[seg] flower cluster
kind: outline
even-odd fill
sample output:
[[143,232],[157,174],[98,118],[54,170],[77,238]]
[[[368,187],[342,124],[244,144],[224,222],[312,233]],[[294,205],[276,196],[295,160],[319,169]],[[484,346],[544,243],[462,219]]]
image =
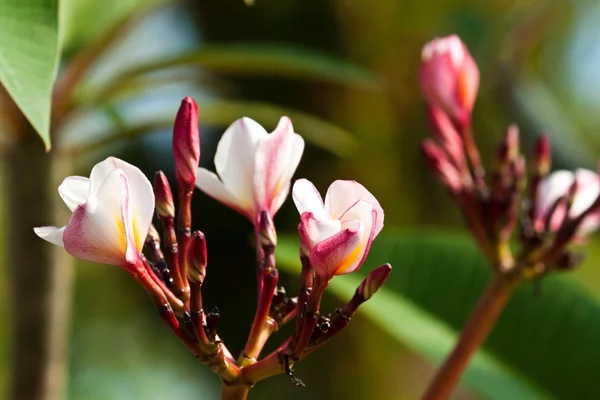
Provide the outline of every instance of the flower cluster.
[[[250,118],[240,118],[226,130],[218,145],[215,157],[216,173],[198,167],[200,159],[200,142],[197,104],[189,97],[183,100],[174,124],[173,147],[176,169],[178,205],[176,210],[173,193],[165,173],[157,172],[153,186],[137,167],[111,156],[93,167],[89,178],[74,176],[66,178],[58,189],[60,195],[73,214],[65,227],[41,227],[33,229],[38,236],[64,249],[76,258],[121,267],[130,274],[146,289],[167,325],[192,352],[221,376],[226,386],[235,392],[248,390],[255,382],[278,373],[291,373],[291,366],[329,341],[346,326],[360,304],[368,300],[385,282],[392,268],[387,264],[373,270],[357,289],[355,295],[334,318],[320,314],[320,299],[333,276],[349,273],[359,269],[364,262],[372,242],[383,228],[384,213],[378,201],[365,187],[355,181],[336,181],[330,186],[324,201],[311,181],[300,179],[293,186],[293,199],[300,214],[299,232],[300,236],[301,288],[297,297],[291,297],[278,285],[278,274],[274,255],[278,238],[272,219],[288,196],[292,179],[304,151],[304,140],[295,131],[290,120],[284,116],[271,134]],[[217,311],[206,313],[202,298],[202,288],[207,271],[207,255],[206,238],[201,231],[192,232],[191,200],[195,187],[247,217],[254,226],[257,237],[258,303],[255,318],[244,350],[239,357],[234,357],[216,333],[220,317]],[[297,323],[293,333],[277,350],[260,360],[260,354],[271,333],[296,317]],[[154,213],[163,229],[161,236],[152,221]]]
[[[551,148],[548,137],[540,136],[535,143],[528,173],[524,156],[520,152],[518,127],[509,126],[497,151],[494,169],[487,180],[473,136],[471,119],[479,84],[479,70],[463,42],[456,35],[434,39],[423,48],[420,72],[420,84],[427,106],[433,139],[424,140],[422,147],[426,160],[436,175],[459,203],[467,224],[478,244],[499,273],[514,281],[538,277],[554,269],[571,269],[580,259],[570,248],[569,244],[581,242],[586,235],[600,226],[600,176],[595,172],[586,170],[550,172]],[[514,255],[510,249],[509,242],[517,225],[519,232],[520,251]]]

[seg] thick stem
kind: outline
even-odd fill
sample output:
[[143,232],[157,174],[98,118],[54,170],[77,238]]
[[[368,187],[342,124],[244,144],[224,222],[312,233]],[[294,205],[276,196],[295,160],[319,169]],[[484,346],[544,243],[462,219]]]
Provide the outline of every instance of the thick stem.
[[5,193],[8,199],[6,228],[8,277],[11,289],[12,365],[11,398],[21,400],[54,400],[62,398],[66,373],[66,351],[69,322],[72,275],[72,259],[64,250],[48,244],[33,233],[32,227],[67,222],[62,218],[66,209],[59,201],[56,192],[56,176],[66,176],[65,170],[69,170],[69,163],[59,158],[57,154],[47,155],[41,142],[32,130],[24,134],[4,156],[7,169]]
[[224,382],[222,385],[221,400],[246,400],[251,387],[250,386],[236,385],[229,385]]
[[182,301],[187,304],[185,309],[189,311],[189,303],[190,289],[187,274],[187,253],[191,238],[191,201],[193,193],[193,189],[189,190],[180,187],[179,194],[178,216],[177,227],[177,239],[179,251],[179,271],[182,283]]
[[511,296],[516,284],[507,281],[503,276],[496,274],[489,283],[463,330],[456,346],[437,373],[422,399],[427,400],[441,400],[448,399],[458,382],[469,361],[485,340],[492,329]]

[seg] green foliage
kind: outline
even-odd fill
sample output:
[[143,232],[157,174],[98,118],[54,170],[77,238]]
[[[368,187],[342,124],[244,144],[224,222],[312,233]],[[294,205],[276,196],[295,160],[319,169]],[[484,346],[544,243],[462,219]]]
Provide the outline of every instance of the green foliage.
[[[526,284],[517,291],[482,350],[473,360],[464,376],[464,380],[474,389],[491,399],[600,398],[600,390],[596,377],[600,374],[600,343],[595,335],[600,329],[600,303],[567,277],[555,276],[541,280],[537,296],[534,285]],[[429,360],[440,363],[455,344],[457,333],[465,322],[489,278],[489,268],[470,238],[456,234],[425,231],[388,233],[376,238],[364,268],[356,273],[334,278],[328,291],[345,300],[349,299],[361,280],[371,268],[387,262],[392,263],[394,270],[384,288],[362,307],[360,313],[392,336]],[[294,239],[282,238],[277,252],[280,268],[294,273],[299,270],[297,258],[298,246]]]
[[44,141],[46,148],[50,149],[50,107],[53,83],[59,55],[59,47],[58,0],[2,0],[0,4],[0,81]]

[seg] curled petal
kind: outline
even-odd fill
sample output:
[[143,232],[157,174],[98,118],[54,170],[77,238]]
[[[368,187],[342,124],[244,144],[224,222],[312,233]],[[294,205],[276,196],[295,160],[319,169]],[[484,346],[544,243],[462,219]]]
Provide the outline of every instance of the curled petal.
[[342,269],[348,259],[355,259],[359,250],[358,246],[363,236],[363,226],[361,221],[354,221],[345,226],[343,230],[327,239],[316,244],[309,255],[311,264],[314,268],[316,273],[325,279],[329,279],[335,275],[347,273],[352,271]]
[[[356,250],[352,257],[347,258],[343,264],[339,267],[339,271],[346,273],[357,270],[363,263],[366,258],[372,242],[378,233],[376,230],[377,212],[371,203],[363,200],[360,200],[345,212],[340,220],[345,221],[351,221],[360,220],[363,225],[363,234],[360,242],[357,246]],[[348,222],[344,222],[344,226]]]
[[304,147],[304,140],[294,132],[291,121],[286,117],[282,117],[277,127],[272,133],[261,139],[257,146],[256,151],[254,177],[254,190],[256,211],[268,210],[271,215],[275,214],[287,196],[289,189],[289,183],[299,163]]
[[77,176],[71,176],[64,179],[58,190],[59,194],[69,209],[72,211],[79,205],[85,203],[89,195],[90,189],[90,182],[89,178]]
[[65,227],[59,228],[52,226],[45,226],[43,227],[38,227],[34,228],[34,232],[41,238],[51,243],[64,248],[63,235]]
[[[138,253],[132,256],[130,248],[132,247],[131,241],[137,242],[133,236],[132,221],[126,221],[129,205],[129,197],[127,179],[123,171],[116,169],[111,172],[98,190],[95,196],[91,196],[86,203],[77,207],[64,231],[63,237],[65,249],[73,256],[84,260],[126,267]],[[127,215],[122,215],[124,210]]]
[[341,231],[342,225],[339,220],[323,219],[316,219],[313,214],[309,212],[306,212],[301,215],[301,221],[299,225],[299,231],[302,243],[304,244],[306,248],[311,249],[318,243],[325,240]]
[[292,191],[293,200],[300,214],[307,212],[311,212],[318,219],[328,218],[328,217],[324,209],[323,199],[313,184],[308,179],[299,179],[294,184]]
[[[325,210],[335,219],[342,219],[342,215],[345,215],[348,210],[357,203],[357,201],[362,200],[372,205],[373,210],[375,210],[377,217],[374,227],[374,234],[377,235],[383,227],[384,217],[384,212],[376,198],[362,185],[358,182],[346,180],[337,180],[331,184],[327,192],[325,200]],[[370,211],[360,218],[365,224],[371,217]],[[367,220],[362,220],[363,216]]]

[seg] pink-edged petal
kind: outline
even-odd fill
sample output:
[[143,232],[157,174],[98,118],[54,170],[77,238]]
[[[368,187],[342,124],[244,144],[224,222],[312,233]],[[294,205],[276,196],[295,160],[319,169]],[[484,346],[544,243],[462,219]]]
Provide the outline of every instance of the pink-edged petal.
[[34,232],[41,238],[57,246],[64,247],[63,236],[64,231],[65,227],[58,228],[53,226],[46,226],[42,227],[38,227],[34,228]]
[[600,194],[600,179],[596,173],[592,171],[583,169],[579,169],[575,171],[575,178],[577,181],[577,190],[570,212],[570,217],[575,217],[579,215],[592,205]]
[[298,228],[302,243],[309,250],[313,248],[316,244],[329,238],[340,232],[342,228],[342,224],[338,220],[324,219],[315,219],[313,214],[309,212],[306,212],[301,215],[301,221]]
[[75,257],[89,261],[124,267],[127,263],[126,253],[127,249],[127,241],[122,212],[122,201],[124,194],[124,174],[122,170],[116,169],[109,173],[104,182],[99,188],[95,196],[91,196],[86,203],[77,207],[65,229],[63,237],[65,250]]
[[555,202],[561,197],[568,193],[570,187],[574,181],[574,176],[573,172],[565,170],[560,170],[552,173],[542,180],[540,182],[538,189],[536,209],[537,207],[538,218],[544,218],[546,214]]
[[292,191],[293,200],[299,213],[302,214],[306,212],[311,212],[318,219],[330,219],[324,209],[323,201],[321,196],[314,185],[308,179],[300,179],[295,181]]
[[[299,163],[304,147],[304,141],[300,136],[294,133],[291,121],[286,117],[282,117],[274,132],[261,139],[257,146],[256,151],[254,176],[255,202],[258,209],[265,209],[270,211],[271,215],[275,214],[281,204],[279,195],[285,189],[289,189],[289,182]],[[287,192],[282,195],[287,197]]]
[[584,219],[578,229],[577,236],[585,236],[597,230],[600,226],[600,213],[593,213]]
[[77,176],[71,176],[64,179],[58,190],[60,196],[70,210],[72,211],[79,205],[85,203],[89,195],[90,189],[90,182],[89,178]]
[[343,274],[351,271],[342,270],[339,268],[344,266],[348,258],[352,259],[356,258],[356,254],[363,235],[363,227],[361,221],[356,221],[353,223],[349,223],[346,228],[333,236],[316,244],[310,253],[309,257],[312,265],[316,273],[326,279],[329,279],[335,275]]
[[253,205],[250,203],[243,203],[230,192],[223,184],[215,173],[209,171],[204,168],[199,168],[196,179],[196,186],[205,193],[210,196],[240,213],[247,216],[248,218],[252,219]]
[[346,180],[337,180],[330,185],[325,198],[325,210],[330,214],[332,218],[336,218],[341,219],[348,209],[356,204],[360,199],[371,204],[376,213],[376,219],[374,232],[376,236],[380,232],[383,227],[384,219],[384,212],[376,198],[362,185],[356,181]]
[[223,135],[218,144],[215,156],[215,165],[216,171],[223,184],[227,189],[231,193],[243,204],[254,204],[254,163],[256,147],[261,139],[269,135],[262,126],[250,118],[244,117],[234,122],[226,131]]
[[362,265],[368,254],[372,242],[378,233],[375,226],[377,219],[376,211],[370,202],[360,200],[345,212],[341,220],[344,221],[342,225],[342,229],[346,228],[347,224],[352,223],[356,220],[360,220],[363,225],[363,235],[355,253],[353,258],[347,258],[343,265],[338,268],[341,273],[346,273],[354,271]]

